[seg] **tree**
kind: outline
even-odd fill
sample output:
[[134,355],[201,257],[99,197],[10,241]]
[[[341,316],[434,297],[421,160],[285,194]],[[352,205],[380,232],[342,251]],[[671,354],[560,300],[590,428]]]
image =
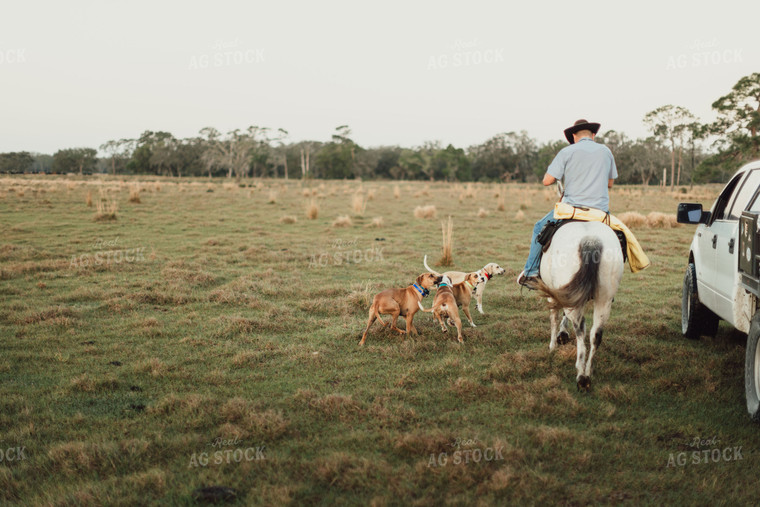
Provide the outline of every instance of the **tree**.
[[754,73],[740,79],[733,87],[731,92],[715,101],[712,105],[718,116],[710,130],[715,135],[723,136],[719,143],[728,157],[738,162],[754,159],[760,155],[760,137],[758,133],[760,126],[760,73]]
[[0,172],[5,173],[23,173],[30,172],[34,164],[35,160],[29,152],[10,152],[0,154]]
[[334,179],[343,179],[357,176],[356,175],[354,164],[356,152],[361,149],[350,137],[351,131],[347,125],[342,125],[334,129],[337,131],[332,136],[332,141],[326,144],[320,149],[315,158],[317,165],[323,172],[324,177]]
[[537,152],[535,141],[526,134],[525,130],[518,133],[512,132],[498,134],[481,145],[471,147],[467,150],[472,160],[472,175],[474,179],[486,181],[499,180],[506,181],[515,180],[524,181],[533,176],[535,160]]
[[394,174],[394,168],[397,168],[398,162],[400,157],[401,149],[395,146],[393,147],[387,147],[377,148],[378,155],[375,167],[373,172],[375,177],[392,179],[396,177]]
[[71,148],[57,151],[53,157],[53,171],[59,173],[68,173],[78,171],[80,175],[86,172],[91,173],[96,166],[97,158],[97,151],[92,148]]
[[226,167],[228,167],[228,156],[229,144],[221,138],[219,131],[212,127],[206,127],[200,130],[202,148],[201,159],[210,180],[212,176],[212,171],[216,168],[223,170]]
[[471,173],[470,162],[463,149],[454,147],[450,144],[444,149],[438,149],[435,154],[433,160],[433,176],[437,179],[443,179],[447,181],[468,180],[471,178]]
[[100,146],[100,150],[109,155],[110,161],[111,172],[114,176],[117,171],[117,167],[123,167],[126,163],[134,149],[135,140],[131,139],[121,139],[119,140],[110,140]]
[[52,172],[53,159],[52,155],[37,153],[32,153],[34,160],[32,172],[39,173],[48,173]]
[[666,165],[669,153],[660,140],[653,136],[643,140],[639,140],[630,146],[629,152],[631,167],[638,175],[643,185],[649,185],[652,180],[657,180],[660,174],[660,169]]
[[285,143],[285,141],[289,135],[288,131],[284,129],[279,128],[276,135],[272,140],[276,145],[277,150],[282,159],[284,171],[284,177],[287,181],[289,179],[288,168],[288,147]]
[[534,159],[533,171],[532,172],[535,177],[539,179],[542,179],[552,161],[553,161],[559,151],[568,144],[564,141],[560,141],[559,140],[551,142],[545,144],[538,149]]
[[676,140],[682,139],[684,131],[696,120],[691,112],[681,106],[666,105],[649,112],[645,116],[643,120],[651,132],[657,137],[665,141],[670,143],[671,153],[671,189],[673,189],[676,182],[676,176],[675,172]]
[[151,166],[157,167],[156,173],[162,175],[166,172],[169,176],[173,176],[172,168],[177,168],[177,175],[180,176],[180,171],[178,164],[177,154],[179,141],[173,135],[169,134],[168,136],[163,136],[157,139],[152,143],[150,161]]
[[[164,144],[166,139],[175,139],[171,133],[163,131],[144,131],[134,144],[134,149],[130,160],[126,168],[136,173],[149,173],[158,174],[163,171],[166,158],[166,152],[153,159],[153,151],[159,145]],[[161,167],[157,164],[161,162]]]

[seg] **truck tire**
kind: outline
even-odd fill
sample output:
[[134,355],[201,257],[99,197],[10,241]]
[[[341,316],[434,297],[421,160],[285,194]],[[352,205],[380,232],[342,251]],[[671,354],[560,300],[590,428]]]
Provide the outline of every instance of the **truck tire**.
[[760,334],[760,313],[757,313],[752,319],[748,335],[745,356],[745,394],[747,405],[747,409],[751,419],[755,422],[760,422]]
[[689,339],[699,339],[701,335],[713,336],[717,333],[719,317],[701,303],[698,296],[697,287],[696,269],[694,263],[689,263],[685,274],[683,283],[682,306],[682,334]]

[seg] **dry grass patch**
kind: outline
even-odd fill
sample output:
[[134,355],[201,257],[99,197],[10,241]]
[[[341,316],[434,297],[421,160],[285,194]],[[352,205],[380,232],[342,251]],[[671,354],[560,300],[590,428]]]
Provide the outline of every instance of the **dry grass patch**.
[[383,227],[384,223],[383,217],[374,217],[371,223],[366,226],[369,227],[374,227],[378,228]]
[[139,492],[141,496],[150,493],[157,495],[163,494],[166,490],[167,478],[167,474],[163,470],[156,468],[152,468],[146,471],[136,473],[126,476],[124,479],[130,490]]
[[450,452],[456,440],[456,436],[452,433],[444,433],[439,430],[434,430],[430,433],[427,433],[419,431],[401,434],[395,438],[392,442],[395,452],[405,457],[417,458],[421,456],[428,456],[432,454],[438,455],[444,452]]
[[165,376],[165,375],[169,369],[166,364],[157,358],[152,358],[148,360],[138,363],[135,368],[138,372],[149,373],[151,376],[156,378]]
[[257,308],[261,306],[261,302],[255,294],[258,290],[256,281],[249,276],[244,276],[215,289],[209,293],[209,301],[224,304],[229,304],[235,306],[240,305],[244,305],[249,308]]
[[477,217],[480,218],[484,218],[488,217],[489,214],[487,210],[483,208],[480,208],[477,214]]
[[527,429],[532,438],[538,445],[543,446],[562,447],[563,445],[572,444],[578,440],[578,432],[567,428],[543,425],[538,426]]
[[351,203],[352,210],[356,215],[361,216],[363,215],[366,209],[367,204],[367,200],[366,200],[361,192],[358,192],[353,195],[352,200],[352,205]]
[[437,214],[437,210],[435,205],[428,205],[424,206],[417,206],[414,210],[414,214],[415,218],[432,219],[436,218]]
[[171,265],[164,268],[161,272],[162,278],[170,282],[182,281],[190,285],[205,286],[213,284],[216,280],[215,276],[205,271],[201,270],[199,266],[195,267],[195,265],[187,265],[189,269],[184,269],[180,267],[175,268]]
[[71,308],[64,306],[55,306],[40,310],[19,320],[20,322],[28,325],[47,321],[48,322],[70,325],[76,317],[75,313]]
[[358,402],[352,399],[351,395],[335,394],[330,394],[320,397],[315,391],[299,389],[294,396],[295,400],[306,405],[309,409],[314,410],[320,413],[328,419],[334,419],[345,420],[352,419],[365,413],[365,411]]
[[129,202],[136,203],[141,203],[140,194],[140,189],[139,184],[135,184],[137,185],[130,185],[129,190]]
[[277,192],[273,190],[270,190],[267,201],[268,204],[276,204],[278,196]]
[[99,198],[96,202],[96,212],[94,218],[95,221],[111,221],[117,219],[118,203],[101,191]]
[[515,215],[515,220],[519,221],[523,221],[525,218],[525,214],[522,209],[519,209]]
[[90,190],[89,189],[86,195],[86,203],[87,207],[92,208],[93,206],[93,200],[92,191]]
[[401,191],[399,186],[398,185],[394,185],[393,190],[393,194],[395,199],[400,199],[401,197]]
[[52,463],[53,469],[66,475],[75,475],[96,471],[112,473],[116,470],[116,466],[120,461],[119,456],[120,452],[117,445],[113,442],[93,443],[76,441],[62,443],[53,445],[47,453]]
[[340,215],[342,216],[339,216],[333,221],[332,226],[335,227],[348,227],[352,226],[352,222],[350,217],[345,215]]
[[307,205],[306,210],[306,215],[308,219],[313,220],[317,218],[319,214],[319,207],[316,199],[312,198]]
[[646,218],[646,223],[648,227],[653,228],[672,228],[678,226],[677,219],[676,215],[669,214],[653,211],[648,214]]
[[447,222],[441,222],[442,230],[442,256],[439,261],[439,264],[443,266],[449,266],[453,265],[453,220],[451,216],[449,216]]
[[221,408],[219,413],[225,422],[232,423],[244,429],[251,437],[269,440],[273,440],[278,438],[286,433],[290,423],[284,418],[281,412],[272,410],[260,411],[256,410],[252,402],[249,402],[239,397],[228,400]]
[[297,218],[294,216],[290,215],[286,215],[282,217],[281,216],[280,222],[284,224],[292,224],[297,222]]
[[645,216],[637,212],[633,211],[629,211],[621,214],[616,217],[623,222],[628,228],[634,228],[641,227],[646,225],[647,221]]
[[91,392],[112,391],[118,389],[119,385],[118,381],[112,377],[108,377],[100,379],[95,379],[91,377],[86,373],[84,373],[71,379],[71,388],[73,391],[93,393]]

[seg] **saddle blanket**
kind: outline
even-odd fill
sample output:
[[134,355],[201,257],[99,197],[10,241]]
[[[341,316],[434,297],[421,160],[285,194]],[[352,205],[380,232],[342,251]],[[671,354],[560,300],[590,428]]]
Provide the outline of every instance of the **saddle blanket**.
[[554,218],[562,220],[568,219],[584,221],[600,221],[610,226],[613,230],[620,231],[625,235],[627,246],[627,255],[630,268],[633,273],[643,270],[650,266],[650,262],[634,235],[626,225],[615,216],[598,209],[590,208],[575,207],[569,204],[561,202],[556,202],[554,212]]

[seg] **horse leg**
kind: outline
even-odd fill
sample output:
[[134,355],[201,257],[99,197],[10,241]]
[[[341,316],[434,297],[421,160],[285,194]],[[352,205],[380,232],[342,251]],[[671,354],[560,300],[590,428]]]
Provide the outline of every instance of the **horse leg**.
[[585,318],[583,314],[583,307],[575,308],[565,313],[573,324],[576,336],[577,354],[576,366],[577,372],[577,386],[579,390],[588,390],[590,387],[590,379],[585,375],[586,357],[585,332]]
[[550,311],[551,335],[549,347],[550,351],[555,350],[557,346],[558,324],[558,310],[552,308]]
[[592,372],[592,363],[596,350],[601,344],[602,341],[603,327],[609,317],[611,309],[611,300],[605,301],[595,301],[594,306],[593,323],[589,337],[590,341],[590,350],[587,362],[585,366],[585,375],[590,379]]
[[567,344],[570,340],[568,326],[568,321],[567,317],[563,315],[560,325],[559,329],[558,342],[561,345]]

